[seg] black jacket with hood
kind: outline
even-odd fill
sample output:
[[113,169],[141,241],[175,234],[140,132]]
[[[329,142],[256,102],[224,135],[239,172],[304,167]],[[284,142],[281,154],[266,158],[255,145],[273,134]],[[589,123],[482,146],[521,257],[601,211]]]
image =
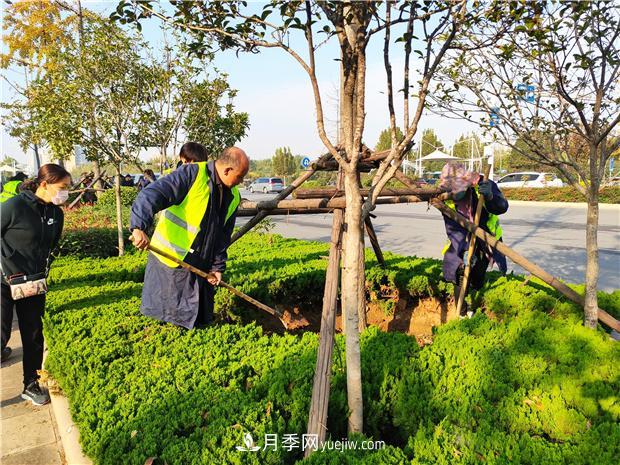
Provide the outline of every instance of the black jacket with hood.
[[0,210],[1,224],[1,254],[2,282],[6,285],[6,278],[12,275],[23,273],[27,275],[34,275],[45,272],[53,259],[51,252],[58,246],[64,223],[64,214],[61,208],[53,204],[46,203],[37,198],[33,192],[27,190],[3,203]]

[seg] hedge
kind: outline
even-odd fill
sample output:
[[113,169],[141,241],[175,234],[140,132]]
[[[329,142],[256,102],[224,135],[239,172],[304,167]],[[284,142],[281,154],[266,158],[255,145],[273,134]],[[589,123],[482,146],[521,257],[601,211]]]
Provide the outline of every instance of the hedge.
[[[265,334],[257,325],[217,324],[206,329],[187,331],[142,316],[138,313],[146,255],[135,252],[121,258],[90,258],[60,257],[51,270],[47,312],[44,323],[49,353],[46,366],[69,397],[73,418],[80,430],[83,449],[97,464],[142,464],[150,457],[159,457],[160,463],[175,464],[251,463],[290,464],[303,460],[301,450],[261,450],[255,453],[236,451],[246,432],[262,447],[264,434],[305,434],[318,340],[318,334]],[[361,335],[365,432],[368,437],[385,440],[389,446],[379,451],[317,452],[304,463],[383,464],[464,464],[484,462],[496,464],[616,463],[620,452],[620,379],[616,373],[620,360],[620,346],[602,332],[582,328],[577,309],[541,283],[523,287],[521,277],[494,275],[485,297],[488,308],[502,318],[493,321],[482,314],[470,320],[452,322],[437,329],[433,344],[420,349],[413,337],[398,333],[383,333],[371,327]],[[273,236],[270,242],[258,234],[249,234],[230,248],[228,281],[272,305],[288,299],[304,302],[321,291],[328,245]],[[412,294],[449,292],[437,279],[439,261],[387,254],[389,269],[379,271],[368,256],[367,286],[406,286]],[[332,439],[346,436],[346,380],[343,337],[336,336],[328,427]],[[601,294],[607,306],[620,309],[620,294]],[[233,298],[227,311],[239,315],[247,312]],[[418,285],[415,277],[428,272],[428,279]]]
[[[505,188],[501,190],[508,200],[516,200],[548,202],[586,202],[585,198],[571,186],[559,188],[547,187],[549,188]],[[604,187],[599,192],[599,203],[620,204],[620,187]]]

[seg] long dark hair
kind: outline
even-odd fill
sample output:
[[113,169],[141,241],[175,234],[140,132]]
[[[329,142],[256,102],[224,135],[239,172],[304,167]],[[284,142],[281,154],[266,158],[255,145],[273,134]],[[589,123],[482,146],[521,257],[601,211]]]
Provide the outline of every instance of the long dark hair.
[[70,173],[64,168],[57,164],[49,163],[40,167],[36,178],[25,180],[20,186],[20,190],[30,190],[34,193],[43,181],[49,184],[54,184],[61,181],[67,177],[71,178]]

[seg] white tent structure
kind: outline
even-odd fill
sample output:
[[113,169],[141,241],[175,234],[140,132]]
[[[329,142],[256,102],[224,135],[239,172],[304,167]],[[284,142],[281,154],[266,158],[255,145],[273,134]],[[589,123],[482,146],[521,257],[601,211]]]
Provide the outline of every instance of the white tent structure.
[[407,160],[403,161],[403,165],[407,168],[411,168],[415,170],[417,174],[421,177],[424,172],[422,164],[424,162],[443,161],[445,162],[462,160],[457,157],[448,154],[438,149],[429,154],[423,157],[419,157],[413,162]]
[[457,157],[448,154],[441,151],[441,150],[437,149],[428,155],[420,158],[419,161],[423,162],[428,161],[447,161],[445,162],[453,161],[457,161],[462,160]]

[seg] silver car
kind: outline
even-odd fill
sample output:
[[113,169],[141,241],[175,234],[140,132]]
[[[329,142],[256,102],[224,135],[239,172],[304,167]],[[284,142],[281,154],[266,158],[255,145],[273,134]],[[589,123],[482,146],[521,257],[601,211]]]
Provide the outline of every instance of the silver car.
[[258,192],[266,193],[273,192],[280,193],[284,188],[284,183],[281,178],[271,177],[261,177],[252,182],[248,187],[248,189],[251,193]]

